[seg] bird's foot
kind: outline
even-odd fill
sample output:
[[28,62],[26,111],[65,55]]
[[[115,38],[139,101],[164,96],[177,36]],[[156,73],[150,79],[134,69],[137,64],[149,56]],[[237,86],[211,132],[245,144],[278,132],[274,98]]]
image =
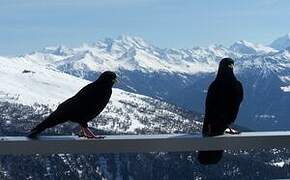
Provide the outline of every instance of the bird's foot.
[[225,133],[235,135],[236,134],[240,134],[240,132],[230,127],[228,127],[225,131]]
[[89,139],[102,139],[106,137],[102,135],[97,135],[93,134],[93,132],[87,128],[82,128],[81,132],[79,136],[81,137],[85,137]]

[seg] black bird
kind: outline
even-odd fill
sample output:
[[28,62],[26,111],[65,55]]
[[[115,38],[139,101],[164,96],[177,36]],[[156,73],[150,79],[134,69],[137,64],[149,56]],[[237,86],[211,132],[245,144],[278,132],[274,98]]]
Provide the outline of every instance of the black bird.
[[50,114],[44,121],[39,124],[34,128],[33,128],[28,136],[30,138],[36,138],[38,134],[46,129],[68,121],[79,123],[81,127],[81,133],[85,136],[89,138],[97,138],[102,136],[96,136],[88,129],[88,125],[87,123],[101,113],[108,103],[112,93],[112,87],[116,81],[117,77],[115,73],[110,71],[105,71],[107,72],[102,73],[99,78],[95,81],[82,88],[77,94],[60,104],[55,111]]
[[[230,128],[230,126],[235,120],[237,116],[239,109],[240,104],[243,99],[243,88],[241,82],[237,80],[233,72],[234,62],[231,58],[225,58],[220,61],[218,72],[216,78],[210,85],[208,89],[207,98],[206,96],[205,114],[202,132],[203,136],[214,136],[223,134],[228,127],[230,129],[230,133],[234,134],[238,132]],[[201,164],[216,164],[222,158],[223,150],[219,151],[200,151],[198,155],[198,159]]]

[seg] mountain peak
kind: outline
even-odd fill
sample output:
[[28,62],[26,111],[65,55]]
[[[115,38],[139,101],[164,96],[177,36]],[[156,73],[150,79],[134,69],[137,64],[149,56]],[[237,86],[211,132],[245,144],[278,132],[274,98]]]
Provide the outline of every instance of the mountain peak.
[[48,53],[60,56],[65,56],[72,53],[73,50],[63,45],[60,45],[52,47],[47,47],[42,50],[41,52],[46,53]]
[[151,47],[151,45],[144,41],[142,38],[138,37],[129,36],[125,35],[121,35],[115,39],[110,38],[106,38],[104,41],[97,43],[99,47],[100,46],[105,46],[107,50],[107,51],[116,53],[126,51],[133,48],[142,49],[147,49]]
[[279,50],[283,50],[289,47],[290,47],[290,33],[287,34],[273,41],[270,45],[272,48]]
[[233,45],[230,46],[230,50],[240,53],[245,54],[255,54],[256,52],[255,47],[254,49],[254,44],[250,42],[243,40],[238,40],[240,41],[236,41]]
[[230,46],[230,50],[240,53],[245,54],[254,54],[258,53],[261,54],[265,54],[273,52],[277,52],[275,50],[270,47],[265,46],[261,44],[256,44],[243,40],[238,40],[240,41],[236,41],[233,45]]
[[127,45],[131,47],[136,47],[141,48],[148,47],[149,45],[149,44],[145,42],[142,38],[134,36],[122,35],[120,36],[114,41],[120,43]]

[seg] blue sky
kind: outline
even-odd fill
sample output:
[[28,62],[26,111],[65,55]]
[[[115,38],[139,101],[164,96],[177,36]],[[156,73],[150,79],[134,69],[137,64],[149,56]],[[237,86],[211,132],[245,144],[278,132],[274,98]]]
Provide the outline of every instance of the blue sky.
[[91,43],[109,37],[115,38],[120,35],[138,36],[143,38],[147,41],[161,47],[186,48],[190,48],[194,46],[206,46],[212,44],[222,44],[228,46],[237,40],[246,40],[259,43],[268,44],[275,39],[290,32],[290,0],[78,0],[1,0],[0,3],[0,55],[18,55],[41,49],[48,46],[63,45],[70,47],[76,47],[86,43]]

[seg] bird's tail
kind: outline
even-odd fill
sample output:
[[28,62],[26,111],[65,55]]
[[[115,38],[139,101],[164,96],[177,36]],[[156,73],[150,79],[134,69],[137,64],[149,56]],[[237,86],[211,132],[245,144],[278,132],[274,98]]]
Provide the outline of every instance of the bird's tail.
[[34,138],[43,131],[48,128],[50,128],[59,124],[63,122],[64,121],[58,121],[60,120],[56,119],[54,113],[51,114],[42,122],[35,127],[33,128],[28,136],[30,138]]
[[222,150],[218,150],[220,151],[200,151],[198,152],[198,156],[197,158],[200,164],[207,165],[213,164],[217,164],[222,158],[223,154],[224,151]]

